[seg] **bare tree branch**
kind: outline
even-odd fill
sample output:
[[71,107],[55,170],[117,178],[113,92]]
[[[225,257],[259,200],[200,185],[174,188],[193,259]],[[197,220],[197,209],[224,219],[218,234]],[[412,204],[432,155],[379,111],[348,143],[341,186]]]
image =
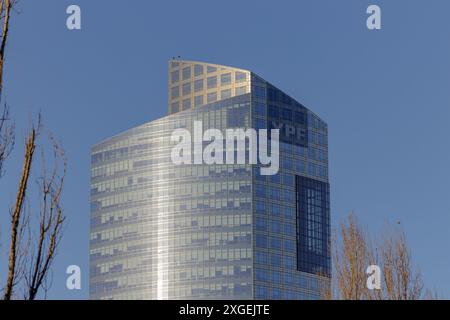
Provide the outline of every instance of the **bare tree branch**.
[[10,300],[12,296],[16,274],[17,252],[18,248],[17,247],[19,231],[19,225],[28,183],[35,149],[36,131],[34,126],[26,139],[24,162],[15,205],[11,218],[11,236],[7,280],[4,295],[4,300]]
[[[62,229],[65,219],[61,203],[61,196],[67,168],[67,163],[63,149],[59,145],[51,135],[50,140],[53,146],[53,164],[52,171],[48,174],[44,152],[42,152],[41,159],[42,167],[41,172],[41,176],[38,180],[40,202],[39,223],[39,233],[35,248],[34,247],[32,258],[28,260],[28,269],[25,274],[25,281],[28,292],[25,299],[34,300],[41,288],[45,291],[47,290],[46,283],[51,270],[51,266],[56,254],[56,251],[62,236]],[[62,168],[58,167],[62,164]]]
[[5,161],[11,153],[14,147],[15,139],[15,130],[14,123],[10,122],[9,115],[9,107],[6,105],[4,105],[2,113],[0,117],[0,178],[4,173],[4,165]]
[[390,300],[416,300],[421,298],[423,294],[423,283],[421,275],[419,271],[414,271],[414,268],[412,267],[411,254],[406,242],[406,237],[403,231],[398,231],[387,234],[388,235],[383,242],[380,249],[383,264],[382,268],[384,277],[384,298]]
[[[350,214],[347,220],[342,223],[339,230],[339,241],[334,241],[335,245],[333,264],[335,271],[334,287],[331,292],[338,299],[363,300],[416,300],[424,298],[431,298],[437,296],[429,291],[427,295],[423,295],[423,282],[420,272],[413,269],[411,254],[407,244],[405,232],[397,229],[385,230],[382,234],[382,238],[377,241],[378,245],[374,246],[375,241],[371,238],[370,234],[359,225],[354,214]],[[369,290],[366,285],[367,279],[366,268],[370,265],[379,265],[382,273],[381,290]],[[330,294],[324,296],[330,298]]]
[[341,299],[350,300],[356,300],[367,299],[369,295],[366,285],[366,281],[365,272],[370,260],[370,256],[368,246],[368,240],[366,234],[359,225],[355,216],[351,213],[346,223],[342,223],[340,227],[340,240],[335,247],[334,262],[338,295]]
[[0,11],[2,15],[3,25],[0,46],[0,98],[2,93],[3,85],[3,70],[5,55],[5,50],[7,42],[9,30],[10,14],[13,4],[14,6],[14,1],[8,0],[2,0],[1,4]]

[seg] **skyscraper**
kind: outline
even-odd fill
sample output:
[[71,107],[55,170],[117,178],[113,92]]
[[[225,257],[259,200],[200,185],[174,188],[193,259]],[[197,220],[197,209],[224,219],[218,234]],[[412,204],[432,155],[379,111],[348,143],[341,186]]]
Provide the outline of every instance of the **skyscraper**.
[[[91,189],[90,299],[319,299],[323,290],[329,286],[331,273],[330,250],[330,214],[328,168],[327,124],[307,108],[254,73],[246,70],[199,62],[172,60],[169,64],[169,115],[144,124],[101,142],[92,148]],[[182,128],[193,132],[195,121],[201,121],[204,130],[212,128],[223,130],[232,128],[279,129],[279,150],[280,168],[276,175],[261,175],[260,164],[174,164],[171,155],[174,145],[171,136],[174,130]]]

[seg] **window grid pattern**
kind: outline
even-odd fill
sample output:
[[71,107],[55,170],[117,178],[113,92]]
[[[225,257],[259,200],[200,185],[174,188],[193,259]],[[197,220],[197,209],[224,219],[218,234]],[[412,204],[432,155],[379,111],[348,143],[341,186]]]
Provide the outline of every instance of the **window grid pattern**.
[[170,141],[171,132],[177,128],[186,128],[192,132],[193,120],[202,121],[205,130],[209,128],[224,129],[232,125],[229,121],[238,115],[242,127],[250,127],[250,96],[245,95],[178,113],[140,126],[105,141],[92,149],[91,196],[90,283],[90,299],[252,299],[252,220],[251,165],[173,165],[170,156],[174,143]]
[[[319,299],[324,288],[330,286],[330,278],[323,271],[324,261],[329,261],[329,253],[320,248],[321,241],[329,241],[329,232],[324,231],[314,239],[316,218],[322,212],[321,221],[329,221],[329,190],[324,197],[315,186],[328,186],[328,131],[326,123],[296,101],[254,74],[244,70],[203,63],[183,61],[170,61],[169,66],[169,116],[143,125],[100,143],[92,149],[91,195],[90,286],[90,297],[96,299]],[[257,129],[268,128],[268,119],[276,113],[279,121],[294,121],[298,115],[296,111],[303,114],[307,141],[300,143],[280,142],[280,170],[276,176],[260,176],[258,165],[173,166],[170,159],[170,133],[177,128],[192,129],[192,120],[202,120],[205,128],[253,127]],[[305,248],[314,249],[325,260],[316,260],[306,256],[299,240],[300,232],[306,232]],[[311,182],[309,198],[302,202],[298,201],[305,183],[298,182],[304,178]],[[299,209],[302,203],[315,207],[305,220]],[[217,77],[217,87],[208,89],[207,80],[211,77]],[[223,99],[205,105],[209,98]],[[320,206],[318,198],[328,200],[327,204]],[[306,222],[306,227],[296,223],[299,219]],[[298,268],[303,262],[312,268]]]
[[324,182],[309,178],[296,176],[296,216],[297,220],[296,224],[297,230],[297,266],[298,270],[314,274],[319,274],[331,277],[330,246],[330,222],[329,213],[330,209],[329,200],[329,184]]
[[[298,142],[280,139],[280,169],[277,175],[271,176],[260,176],[258,166],[253,170],[254,252],[254,299],[298,299],[302,300],[321,299],[325,288],[329,288],[330,280],[329,275],[305,269],[299,271],[298,264],[298,259],[303,257],[303,252],[298,252],[297,217],[297,177],[305,177],[323,184],[328,184],[328,166],[327,125],[315,115],[303,106],[264,80],[252,74],[251,92],[252,96],[252,125],[256,128],[269,128],[269,119],[276,117],[278,122],[291,124],[295,119],[295,113],[304,124],[305,136],[307,140]],[[324,233],[318,237],[322,241],[329,241],[329,233]],[[320,262],[329,262],[329,252],[325,252],[325,259]],[[325,218],[329,220],[329,209]]]
[[[222,100],[249,93],[250,91],[251,73],[245,70],[217,65],[198,62],[184,61],[169,61],[169,113],[171,114],[186,110],[186,107],[182,102],[190,98],[189,108],[195,108],[200,106],[196,102],[204,101],[202,104],[210,103],[220,99]],[[180,107],[174,107],[178,101]],[[203,99],[200,100],[199,96]]]

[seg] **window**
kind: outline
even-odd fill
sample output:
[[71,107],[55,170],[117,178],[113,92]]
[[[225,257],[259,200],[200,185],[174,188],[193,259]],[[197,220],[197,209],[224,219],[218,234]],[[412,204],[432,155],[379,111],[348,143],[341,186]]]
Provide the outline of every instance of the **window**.
[[[256,202],[256,213],[260,214],[264,214],[266,212],[266,208],[264,203],[262,202]],[[257,192],[258,194],[258,189]]]
[[215,92],[211,93],[208,93],[207,98],[207,103],[215,102],[217,99],[217,93]]
[[294,240],[285,239],[284,242],[284,250],[289,252],[294,253],[296,249],[295,242]]
[[281,194],[280,189],[272,187],[271,186],[269,190],[270,194],[269,195],[270,199],[275,200],[280,200]]
[[308,150],[304,147],[300,146],[295,146],[294,153],[295,154],[299,156],[305,157],[306,155],[306,151]]
[[197,76],[202,75],[204,71],[203,65],[195,65],[194,68],[194,75]]
[[210,73],[218,71],[217,70],[217,68],[216,67],[208,66],[207,67],[207,73]]
[[281,209],[279,205],[275,204],[271,204],[270,207],[270,214],[273,216],[280,216],[281,213]]
[[285,120],[292,121],[292,110],[284,108],[282,108],[282,119]]
[[[285,225],[284,223],[284,235],[287,236],[294,236],[296,235],[295,231],[295,227],[294,225],[290,223],[286,223]],[[289,218],[293,218],[294,212],[293,214],[294,209],[293,211],[292,209],[292,216],[289,216]],[[290,210],[288,214],[290,214],[291,211]]]
[[202,91],[204,86],[203,83],[203,79],[199,79],[201,80],[196,80],[194,83],[194,88],[195,92],[197,92]]
[[231,84],[231,73],[225,73],[227,74],[222,74],[221,77],[221,85],[226,85]]
[[255,129],[265,129],[267,128],[267,124],[265,120],[263,119],[261,119],[257,118],[255,124]]
[[270,241],[270,248],[276,250],[281,250],[281,240],[278,238],[271,238]]
[[182,70],[182,76],[183,80],[186,80],[190,78],[191,76],[191,67],[187,67]]
[[177,87],[173,87],[171,90],[171,95],[172,99],[175,98],[179,97],[179,86],[175,86]]
[[304,112],[296,111],[294,113],[294,122],[304,125],[306,124],[306,116]]
[[[295,270],[296,267],[295,258],[290,256],[285,256],[284,259],[285,268],[292,270]],[[290,282],[291,284],[293,283],[292,280],[286,280],[288,281],[292,281]]]
[[235,81],[238,82],[242,82],[246,81],[247,76],[246,73],[237,71],[235,74]]
[[191,83],[189,82],[184,84],[183,83],[182,89],[182,93],[183,95],[187,95],[191,93]]
[[264,186],[262,185],[256,185],[256,196],[258,197],[265,198],[266,196],[266,190]]
[[276,174],[274,175],[270,175],[268,176],[269,180],[269,182],[279,184],[281,181],[281,176],[280,174]]
[[281,255],[275,254],[270,254],[270,261],[271,265],[277,267],[281,267]]
[[184,101],[183,99],[182,108],[184,110],[186,110],[190,108],[191,106],[191,100],[189,99],[185,99]]
[[172,72],[171,75],[171,79],[172,83],[175,83],[179,81],[179,70],[176,70]]
[[283,184],[286,186],[294,187],[295,183],[294,185],[294,176],[289,174],[283,174]]
[[282,231],[281,227],[281,223],[278,221],[272,220],[268,223],[270,224],[270,231],[273,233],[281,233]]
[[260,248],[267,248],[267,238],[266,236],[257,234],[255,238],[256,246]]
[[279,116],[279,111],[278,107],[271,105],[269,105],[268,110],[268,116],[272,118],[278,118]]
[[236,95],[235,93],[236,96],[244,94],[248,91],[247,90],[246,86],[242,86],[244,87],[239,87],[235,89],[236,91],[235,90]]
[[296,206],[297,222],[296,226],[297,242],[297,270],[314,274],[322,273],[328,276],[331,275],[330,248],[329,195],[329,184],[324,182],[300,176],[296,176],[296,191],[297,195]]
[[179,102],[174,102],[176,103],[172,103],[171,107],[172,113],[176,113],[179,112]]
[[[272,276],[273,282],[276,283],[280,283],[282,278],[281,273],[277,271],[273,271]],[[280,291],[274,288],[273,291],[273,297],[276,298],[280,298]],[[278,295],[275,294],[275,290],[279,291],[278,292]]]
[[194,100],[194,106],[197,107],[203,105],[203,97],[201,94],[200,96],[196,96]]
[[255,259],[256,263],[262,264],[265,265],[268,263],[268,257],[267,253],[261,252],[256,252],[255,255]]
[[268,271],[263,269],[256,269],[255,275],[257,280],[262,281],[267,281],[269,278]]
[[257,217],[256,220],[256,229],[259,231],[267,231],[267,220],[263,218]]
[[265,104],[257,103],[254,108],[255,112],[256,115],[265,116],[266,114],[266,106]]
[[281,165],[283,166],[281,167],[288,170],[292,170],[293,166],[293,162],[291,158],[282,158]]
[[284,190],[283,194],[282,192],[283,200],[286,203],[294,203],[295,197],[294,192],[288,190]]
[[222,90],[221,93],[221,99],[226,99],[231,97],[231,89],[225,89],[227,90]]
[[252,90],[254,94],[254,95],[256,98],[265,100],[266,98],[266,89],[263,87],[255,86],[254,85]]
[[306,173],[306,165],[305,161],[299,160],[297,161],[296,162],[296,169],[298,173]]
[[217,77],[215,76],[211,77],[208,77],[207,80],[207,88],[209,89],[218,87],[217,86]]

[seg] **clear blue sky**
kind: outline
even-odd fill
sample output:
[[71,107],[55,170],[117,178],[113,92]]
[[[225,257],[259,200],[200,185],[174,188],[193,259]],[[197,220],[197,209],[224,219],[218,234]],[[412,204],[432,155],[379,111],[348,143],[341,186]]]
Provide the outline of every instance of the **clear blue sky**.
[[[332,220],[334,225],[352,209],[366,226],[376,231],[387,221],[400,221],[407,233],[414,258],[421,269],[427,285],[450,297],[450,252],[450,168],[450,43],[449,0],[426,0],[368,1],[363,0],[257,1],[191,1],[21,0],[17,13],[12,16],[10,40],[7,50],[5,97],[16,120],[19,145],[9,161],[7,175],[0,180],[2,228],[6,226],[6,209],[13,201],[17,183],[15,176],[21,165],[23,134],[31,114],[42,111],[46,124],[62,141],[69,157],[69,169],[64,198],[68,224],[54,269],[53,285],[49,298],[75,299],[88,297],[88,266],[90,146],[107,137],[167,114],[167,60],[173,56],[234,66],[253,70],[306,105],[328,122],[330,134],[330,172],[332,199]],[[81,265],[83,273],[83,291],[65,290],[65,268],[71,264]],[[66,7],[74,2],[82,8],[82,31],[68,31],[65,26]],[[382,30],[373,32],[366,28],[366,9],[369,4],[379,4],[382,10]],[[5,232],[1,231],[1,263],[5,264]]]

